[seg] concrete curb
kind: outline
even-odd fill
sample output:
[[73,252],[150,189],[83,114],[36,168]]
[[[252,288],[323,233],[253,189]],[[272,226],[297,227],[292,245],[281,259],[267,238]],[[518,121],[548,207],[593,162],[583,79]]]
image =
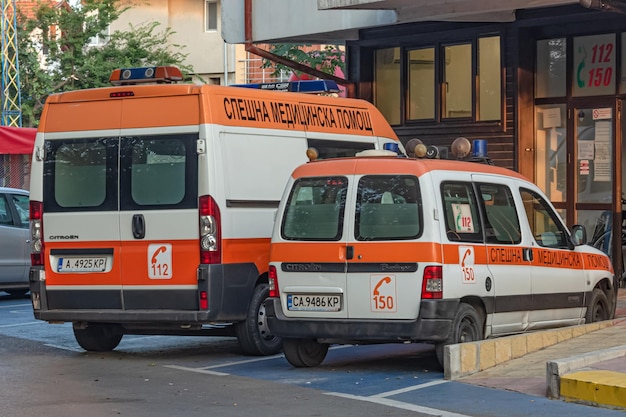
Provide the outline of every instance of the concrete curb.
[[616,319],[593,323],[549,330],[525,333],[511,336],[501,337],[480,341],[444,346],[444,379],[453,380],[485,370],[508,361],[582,335],[612,326],[625,319]]
[[[581,386],[590,384],[596,387],[591,390],[598,392],[604,387],[609,385],[604,383],[605,377],[622,377],[617,379],[619,383],[620,378],[622,383],[612,387],[617,389],[626,382],[626,375],[617,372],[601,371],[593,371],[573,372],[585,368],[595,363],[620,357],[626,356],[626,345],[587,353],[553,361],[547,362],[546,369],[547,397],[554,399],[561,399],[580,400],[590,402],[594,402],[593,397],[586,393],[587,388]],[[611,404],[619,406],[626,407],[626,385],[622,386],[623,392],[621,396],[624,400],[619,404]],[[565,381],[565,393],[561,392]]]

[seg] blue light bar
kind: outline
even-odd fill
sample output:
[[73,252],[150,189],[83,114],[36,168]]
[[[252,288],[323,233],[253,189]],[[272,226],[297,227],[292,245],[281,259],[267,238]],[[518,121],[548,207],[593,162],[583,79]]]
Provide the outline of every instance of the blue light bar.
[[312,94],[329,93],[338,93],[340,91],[336,82],[331,80],[302,80],[298,81],[288,82],[266,83],[242,84],[231,85],[233,86],[256,89],[306,93]]

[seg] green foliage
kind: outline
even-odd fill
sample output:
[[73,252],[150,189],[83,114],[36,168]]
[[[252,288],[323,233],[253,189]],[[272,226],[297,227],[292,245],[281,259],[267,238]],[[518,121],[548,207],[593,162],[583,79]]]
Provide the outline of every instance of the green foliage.
[[22,118],[24,126],[36,126],[46,99],[50,94],[72,90],[108,86],[110,73],[116,68],[162,65],[178,65],[185,75],[191,73],[194,69],[184,64],[187,54],[180,52],[184,47],[168,41],[174,33],[170,28],[160,29],[158,21],[130,27],[127,31],[116,31],[110,35],[104,44],[90,45],[91,40],[96,36],[103,37],[109,26],[129,7],[121,7],[122,0],[82,0],[80,5],[74,6],[64,3],[58,8],[42,3],[37,6],[34,18],[19,17],[18,28],[20,79],[22,98]]
[[[296,62],[316,69],[329,74],[334,74],[337,67],[338,68],[344,69],[344,51],[336,45],[326,45],[320,50],[311,50],[307,51],[302,48],[310,48],[312,44],[272,44],[270,50],[273,54],[284,57]],[[275,63],[267,59],[263,59],[263,68],[275,68],[272,76],[278,76],[282,73],[292,71],[298,75],[302,73],[284,65]]]

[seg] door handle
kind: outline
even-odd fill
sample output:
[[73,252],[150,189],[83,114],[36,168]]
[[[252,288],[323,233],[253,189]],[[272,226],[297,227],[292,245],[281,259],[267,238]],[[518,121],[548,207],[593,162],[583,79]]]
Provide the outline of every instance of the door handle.
[[143,215],[141,214],[134,214],[132,220],[132,228],[133,236],[137,239],[143,239],[145,236],[145,220]]
[[346,259],[349,260],[353,259],[354,255],[354,247],[352,246],[347,246],[346,249]]
[[533,260],[533,255],[532,248],[523,248],[523,260],[532,262]]

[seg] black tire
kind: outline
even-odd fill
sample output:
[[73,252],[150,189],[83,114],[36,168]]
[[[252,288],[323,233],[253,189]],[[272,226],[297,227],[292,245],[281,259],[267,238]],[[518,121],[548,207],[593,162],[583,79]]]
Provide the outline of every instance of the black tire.
[[444,367],[444,360],[443,356],[444,346],[453,344],[469,342],[483,340],[484,336],[484,320],[474,307],[466,303],[460,303],[454,319],[447,339],[443,342],[436,345],[436,353],[439,364]]
[[319,365],[325,358],[329,348],[328,344],[320,343],[313,339],[284,339],[282,344],[285,357],[290,364],[295,367],[314,367]]
[[590,323],[607,320],[610,318],[611,314],[609,303],[605,293],[597,288],[593,290],[587,309],[585,320],[586,323]]
[[110,351],[116,348],[119,344],[123,336],[123,330],[120,325],[112,324],[89,323],[85,328],[74,328],[74,335],[79,345],[86,351],[101,352]]
[[260,284],[255,288],[248,310],[246,320],[236,324],[235,329],[235,333],[241,348],[244,354],[253,356],[272,355],[280,352],[282,342],[281,338],[271,334],[267,325],[267,320],[265,312],[265,303],[269,295],[269,288],[268,284]]

